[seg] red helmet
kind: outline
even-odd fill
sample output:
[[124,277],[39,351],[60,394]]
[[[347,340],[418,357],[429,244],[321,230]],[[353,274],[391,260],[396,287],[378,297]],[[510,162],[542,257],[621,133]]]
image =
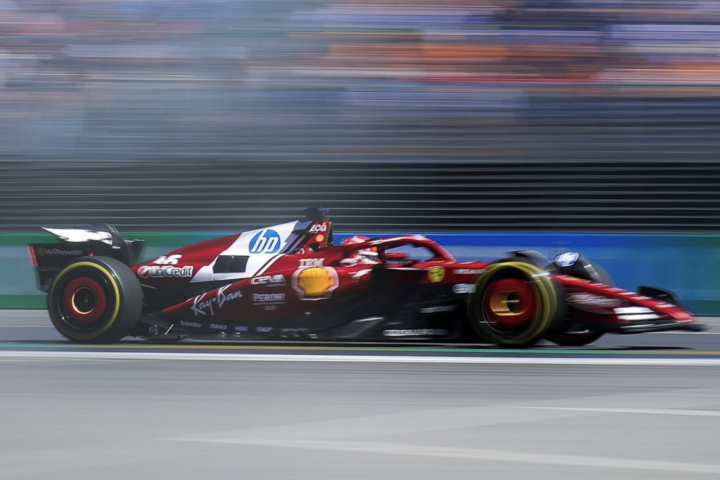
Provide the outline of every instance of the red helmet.
[[[378,263],[378,256],[377,249],[373,247],[360,249],[347,260],[353,259],[357,262],[360,261],[363,263]],[[370,240],[369,236],[355,235],[345,239],[341,244],[345,246],[350,245],[354,245],[364,243]]]

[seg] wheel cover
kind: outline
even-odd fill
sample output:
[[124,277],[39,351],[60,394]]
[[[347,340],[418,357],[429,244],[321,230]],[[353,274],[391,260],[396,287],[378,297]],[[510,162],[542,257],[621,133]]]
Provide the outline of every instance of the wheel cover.
[[71,324],[80,327],[85,327],[93,324],[101,319],[106,310],[107,304],[107,297],[105,291],[99,283],[91,278],[82,277],[73,280],[67,285],[63,291],[61,302],[61,306],[63,314],[67,321]]
[[530,324],[537,314],[537,298],[533,286],[525,280],[516,278],[507,278],[492,282],[488,287],[483,300],[483,308],[488,322],[492,324],[493,328],[500,330],[508,330],[520,328]]

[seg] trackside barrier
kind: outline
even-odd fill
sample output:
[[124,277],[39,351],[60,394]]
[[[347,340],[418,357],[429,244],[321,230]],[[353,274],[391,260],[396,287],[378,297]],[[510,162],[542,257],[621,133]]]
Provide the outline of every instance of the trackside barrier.
[[[549,258],[565,251],[578,251],[605,268],[619,287],[635,291],[639,285],[655,286],[671,290],[679,295],[690,310],[699,315],[720,315],[720,235],[572,234],[508,234],[432,234],[426,235],[440,243],[458,259],[463,261],[478,260],[490,261],[507,256],[510,251],[528,249],[538,250]],[[36,288],[35,273],[31,267],[26,248],[27,243],[53,241],[50,234],[0,234],[0,308],[42,308],[45,304],[45,295]],[[201,233],[182,234],[123,234],[127,238],[143,238],[146,242],[144,259],[154,258],[174,248],[216,237],[223,234]],[[336,243],[353,234],[335,234]],[[392,234],[375,235],[363,233],[368,236],[388,236]]]

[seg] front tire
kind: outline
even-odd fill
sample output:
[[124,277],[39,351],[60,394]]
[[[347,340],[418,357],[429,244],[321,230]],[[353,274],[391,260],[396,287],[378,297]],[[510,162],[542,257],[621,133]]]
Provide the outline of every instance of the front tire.
[[[565,329],[545,336],[547,340],[560,346],[575,347],[585,346],[594,342],[601,338],[606,333],[589,330],[574,331]],[[585,259],[583,263],[583,268],[577,270],[574,276],[609,286],[616,286],[610,275],[598,264]]]
[[70,340],[80,343],[110,343],[118,341],[129,334],[136,324],[142,310],[142,290],[138,280],[130,269],[120,261],[106,257],[83,257],[75,260],[64,267],[52,282],[47,299],[48,310],[53,324],[61,334]]
[[586,330],[575,332],[566,330],[566,331],[550,334],[545,337],[548,341],[552,342],[560,346],[571,347],[579,347],[588,345],[596,341],[604,335],[604,332],[598,332],[590,330]]
[[476,283],[476,291],[468,299],[468,315],[475,332],[484,340],[504,347],[519,348],[530,346],[542,338],[546,331],[554,327],[559,317],[561,306],[557,289],[549,273],[541,268],[522,259],[513,258],[490,265]]

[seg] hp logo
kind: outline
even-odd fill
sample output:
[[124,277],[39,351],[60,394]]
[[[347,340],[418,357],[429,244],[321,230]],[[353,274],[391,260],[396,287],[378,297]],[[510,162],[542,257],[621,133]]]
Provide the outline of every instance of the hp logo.
[[278,252],[280,245],[280,238],[277,232],[273,230],[265,229],[256,234],[251,240],[249,245],[250,253],[257,254],[270,254]]

